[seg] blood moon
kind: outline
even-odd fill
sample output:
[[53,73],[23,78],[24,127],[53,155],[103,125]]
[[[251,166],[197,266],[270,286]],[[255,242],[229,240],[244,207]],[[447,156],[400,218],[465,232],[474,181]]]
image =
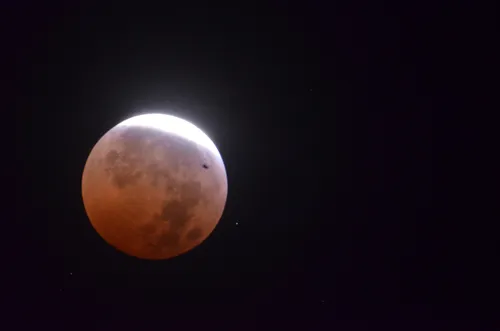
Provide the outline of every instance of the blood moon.
[[167,259],[184,253],[194,248],[207,238],[216,226],[222,215],[227,197],[227,179],[225,167],[221,156],[215,145],[207,135],[194,125],[180,118],[163,114],[145,114],[130,118],[120,123],[107,132],[97,143],[92,150],[85,165],[82,177],[82,196],[86,212],[93,227],[105,241],[120,251],[132,256],[145,259]]

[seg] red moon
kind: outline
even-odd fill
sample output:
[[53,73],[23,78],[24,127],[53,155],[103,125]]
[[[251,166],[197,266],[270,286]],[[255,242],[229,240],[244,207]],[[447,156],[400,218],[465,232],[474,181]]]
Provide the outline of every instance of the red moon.
[[158,260],[171,258],[187,252],[202,243],[212,232],[221,218],[227,198],[227,177],[225,167],[221,156],[215,145],[206,134],[189,122],[173,116],[161,114],[145,114],[130,118],[113,127],[99,140],[90,153],[84,168],[82,179],[82,196],[85,209],[92,225],[99,235],[109,244],[125,254],[144,259]]

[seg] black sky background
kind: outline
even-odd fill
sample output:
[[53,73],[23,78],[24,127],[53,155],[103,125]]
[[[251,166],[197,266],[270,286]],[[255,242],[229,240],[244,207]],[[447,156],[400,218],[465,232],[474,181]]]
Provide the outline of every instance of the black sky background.
[[[114,328],[129,320],[140,322],[158,319],[166,329],[175,321],[246,321],[237,328],[255,329],[257,321],[303,321],[305,329],[314,329],[344,320],[376,320],[430,323],[437,327],[448,321],[473,321],[496,315],[484,298],[489,278],[471,275],[471,270],[492,276],[486,263],[494,257],[495,244],[469,235],[477,252],[489,251],[491,255],[475,254],[462,240],[470,228],[441,214],[443,199],[436,190],[436,151],[433,114],[451,94],[442,79],[454,80],[453,61],[443,50],[456,45],[460,37],[456,29],[441,23],[445,9],[420,5],[384,6],[369,2],[302,3],[297,5],[277,1],[262,7],[255,4],[205,5],[169,3],[157,7],[71,3],[34,4],[30,2],[7,5],[12,12],[3,24],[9,28],[9,42],[16,118],[17,171],[22,171],[14,228],[24,235],[5,238],[10,248],[7,260],[14,275],[6,292],[13,316],[30,324],[83,326],[88,322]],[[199,248],[169,261],[141,261],[116,252],[93,231],[84,211],[79,184],[85,161],[93,145],[110,128],[126,118],[150,110],[173,114],[195,123],[214,140],[226,163],[230,191],[224,215],[214,232]]]

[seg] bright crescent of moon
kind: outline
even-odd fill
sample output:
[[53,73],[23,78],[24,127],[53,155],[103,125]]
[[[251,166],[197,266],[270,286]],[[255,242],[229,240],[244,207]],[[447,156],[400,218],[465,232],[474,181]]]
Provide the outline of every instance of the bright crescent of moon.
[[220,154],[217,148],[210,138],[200,129],[191,123],[183,119],[170,115],[155,113],[150,113],[132,117],[121,122],[116,126],[139,126],[157,129],[167,133],[172,133],[182,137],[200,145],[208,149],[213,153],[220,158]]

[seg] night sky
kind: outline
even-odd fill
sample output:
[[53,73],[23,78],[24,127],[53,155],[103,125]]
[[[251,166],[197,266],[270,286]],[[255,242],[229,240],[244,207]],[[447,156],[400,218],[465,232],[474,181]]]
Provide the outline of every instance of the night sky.
[[[451,42],[446,28],[439,29],[439,14],[419,6],[383,7],[370,2],[303,2],[300,6],[272,0],[265,6],[239,3],[198,6],[188,2],[152,7],[64,2],[41,5],[26,1],[9,5],[11,61],[14,74],[11,87],[14,92],[18,151],[17,171],[21,171],[15,227],[19,234],[4,234],[14,278],[8,282],[9,315],[32,326],[114,330],[136,322],[140,329],[169,329],[207,323],[228,324],[237,330],[274,328],[327,329],[343,321],[384,321],[408,326],[435,325],[462,318],[471,320],[489,312],[476,306],[481,297],[471,288],[464,259],[478,267],[482,262],[471,258],[458,235],[467,227],[455,224],[438,213],[440,202],[435,191],[433,111],[442,105],[443,93],[436,71],[442,58],[433,50]],[[81,197],[81,175],[90,150],[105,132],[124,119],[150,110],[175,115],[195,123],[214,140],[225,162],[230,190],[224,214],[211,236],[195,250],[169,261],[145,261],[124,255],[105,243],[89,224]]]

